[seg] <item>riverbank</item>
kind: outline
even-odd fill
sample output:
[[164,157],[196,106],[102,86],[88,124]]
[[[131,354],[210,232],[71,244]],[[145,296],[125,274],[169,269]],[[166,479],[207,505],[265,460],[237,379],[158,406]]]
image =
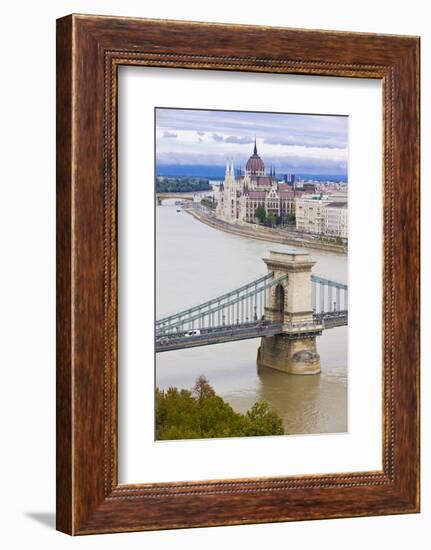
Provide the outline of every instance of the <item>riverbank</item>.
[[300,247],[316,249],[346,255],[347,253],[347,246],[324,242],[293,234],[277,229],[253,225],[248,226],[234,224],[223,221],[215,217],[214,213],[199,204],[183,205],[183,210],[191,215],[196,219],[216,229],[236,235],[263,241]]

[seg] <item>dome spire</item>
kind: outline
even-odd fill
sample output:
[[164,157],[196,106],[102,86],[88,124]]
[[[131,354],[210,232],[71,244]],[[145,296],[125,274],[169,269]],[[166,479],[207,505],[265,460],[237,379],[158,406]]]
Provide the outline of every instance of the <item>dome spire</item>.
[[248,160],[245,167],[245,171],[246,175],[251,176],[265,176],[265,168],[264,163],[258,154],[257,149],[257,141],[255,135],[254,142],[254,150],[252,156]]

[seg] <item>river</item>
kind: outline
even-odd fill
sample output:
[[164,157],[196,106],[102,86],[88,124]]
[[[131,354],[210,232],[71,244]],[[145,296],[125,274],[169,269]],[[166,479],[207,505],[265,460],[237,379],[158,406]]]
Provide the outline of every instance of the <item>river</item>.
[[[321,359],[321,374],[306,376],[290,375],[267,368],[257,368],[256,359],[259,339],[249,340],[160,353],[156,357],[156,385],[163,389],[173,386],[190,389],[199,375],[204,374],[217,393],[237,411],[245,412],[258,400],[264,399],[282,417],[286,434],[334,433],[347,431],[347,326],[324,331],[316,343]],[[228,234],[205,225],[183,211],[179,212],[171,200],[156,208],[156,252],[157,318],[192,306],[235,288],[266,273],[266,266],[262,260],[272,248],[281,247],[279,245]],[[309,249],[309,253],[316,262],[313,273],[343,283],[347,283],[347,256]]]

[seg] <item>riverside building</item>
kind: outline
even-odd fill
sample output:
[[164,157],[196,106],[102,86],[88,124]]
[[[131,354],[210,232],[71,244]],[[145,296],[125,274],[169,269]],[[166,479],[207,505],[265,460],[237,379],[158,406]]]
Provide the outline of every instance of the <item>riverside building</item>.
[[298,231],[314,234],[324,234],[325,224],[325,206],[330,203],[329,197],[324,195],[305,195],[296,199],[296,205],[295,209],[296,213],[296,227]]
[[305,195],[296,199],[296,204],[295,208],[296,214],[296,229],[299,231],[312,234],[332,236],[347,239],[348,235],[348,215],[347,194],[329,195],[317,194],[319,195]]
[[325,206],[325,234],[339,237],[343,239],[348,239],[348,213],[347,202],[331,202]]

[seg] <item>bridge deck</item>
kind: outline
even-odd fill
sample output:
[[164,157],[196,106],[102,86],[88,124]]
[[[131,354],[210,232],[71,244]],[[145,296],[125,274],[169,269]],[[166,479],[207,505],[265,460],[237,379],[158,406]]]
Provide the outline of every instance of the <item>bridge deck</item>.
[[[261,322],[238,325],[233,325],[225,327],[208,328],[199,330],[199,334],[188,336],[184,332],[164,335],[156,338],[155,352],[162,352],[216,344],[275,335],[280,334],[282,327],[282,323],[272,323],[263,325]],[[342,311],[314,315],[314,320],[316,324],[315,334],[321,333],[321,329],[327,329],[347,325],[348,316],[346,311]],[[297,330],[289,336],[293,338],[303,338],[305,334],[310,334],[310,328],[304,328],[304,331]]]
[[346,326],[348,323],[348,310],[342,310],[340,311],[314,314],[315,321],[320,321],[323,325],[325,330],[342,326]]
[[233,326],[210,331],[203,331],[199,334],[191,336],[175,335],[165,336],[156,340],[156,352],[170,351],[175,350],[235,341],[255,338],[265,336],[272,336],[280,332],[282,325],[280,323],[263,326],[255,325],[239,326]]

